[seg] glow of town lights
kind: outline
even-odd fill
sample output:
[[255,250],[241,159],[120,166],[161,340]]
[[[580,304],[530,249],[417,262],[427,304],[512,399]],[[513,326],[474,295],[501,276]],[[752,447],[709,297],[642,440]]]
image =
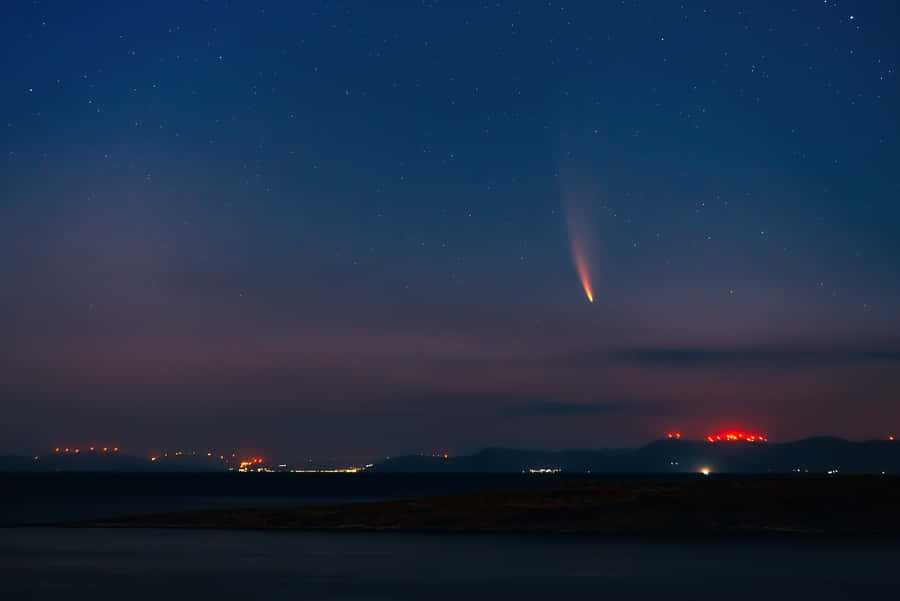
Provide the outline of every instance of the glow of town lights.
[[709,442],[732,442],[736,441],[753,442],[767,442],[768,438],[763,433],[752,433],[740,431],[724,431],[708,435],[705,439]]

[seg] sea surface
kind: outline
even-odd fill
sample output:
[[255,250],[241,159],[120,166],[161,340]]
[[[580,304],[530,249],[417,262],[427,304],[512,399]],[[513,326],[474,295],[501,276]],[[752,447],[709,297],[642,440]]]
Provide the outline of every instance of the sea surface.
[[71,601],[102,599],[157,600],[191,599],[232,600],[265,599],[348,600],[645,599],[812,599],[821,600],[894,598],[898,560],[897,545],[885,542],[789,540],[762,538],[692,540],[549,536],[423,535],[383,533],[292,533],[130,529],[0,529],[0,583],[4,599]]
[[278,599],[328,600],[633,599],[852,599],[893,598],[896,589],[900,544],[889,540],[750,537],[738,538],[665,538],[436,534],[282,532],[27,527],[16,525],[196,508],[268,506],[423,496],[502,486],[535,484],[532,477],[481,475],[380,475],[180,474],[0,474],[0,510],[6,527],[0,527],[0,598],[12,600],[163,599],[219,600]]
[[512,488],[564,480],[583,480],[586,476],[576,475],[473,474],[395,474],[361,473],[354,474],[246,473],[220,472],[182,473],[51,472],[47,473],[0,473],[0,526],[112,518],[162,512],[219,508],[242,508],[344,503],[393,499],[417,498],[495,488]]

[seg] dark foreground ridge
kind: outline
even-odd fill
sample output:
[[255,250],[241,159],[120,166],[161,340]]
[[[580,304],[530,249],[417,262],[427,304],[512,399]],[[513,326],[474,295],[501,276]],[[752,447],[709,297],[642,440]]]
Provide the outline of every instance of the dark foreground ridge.
[[860,476],[825,478],[695,478],[680,480],[617,480],[551,484],[526,489],[489,491],[428,499],[274,509],[214,510],[163,514],[60,525],[78,527],[127,527],[292,530],[507,533],[554,533],[660,535],[808,534],[825,535],[900,536],[900,479],[891,477]]

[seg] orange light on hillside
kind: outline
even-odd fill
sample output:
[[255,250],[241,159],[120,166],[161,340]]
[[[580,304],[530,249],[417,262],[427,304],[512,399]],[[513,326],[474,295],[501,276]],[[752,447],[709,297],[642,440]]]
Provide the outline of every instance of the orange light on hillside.
[[114,452],[118,452],[119,451],[119,447],[114,447],[113,450]]
[[895,440],[895,436],[894,435],[890,435],[888,438],[889,441],[893,441]]
[[93,446],[89,447],[90,452],[91,451],[93,451],[96,449],[94,448],[96,447]]
[[668,440],[669,439],[680,439],[681,437],[681,433],[679,432],[668,432],[666,436]]
[[444,459],[446,459],[450,456],[449,455],[448,453],[444,453],[443,456]]
[[758,433],[751,433],[740,431],[725,431],[713,434],[707,436],[707,441],[710,442],[736,441],[753,442],[767,442],[768,440],[764,434]]
[[103,452],[108,452],[108,447],[103,447]]
[[78,453],[80,453],[80,449],[78,448],[77,448],[73,451],[77,454]]
[[55,450],[56,453],[59,453],[60,452],[60,448],[58,447],[56,447]]
[[65,448],[65,451],[63,452],[68,453],[70,452],[70,448]]

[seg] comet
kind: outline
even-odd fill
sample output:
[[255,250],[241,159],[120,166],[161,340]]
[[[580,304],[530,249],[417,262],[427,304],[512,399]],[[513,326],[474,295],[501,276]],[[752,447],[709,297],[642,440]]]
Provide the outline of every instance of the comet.
[[593,242],[593,234],[589,206],[577,200],[575,195],[571,193],[566,193],[564,203],[566,222],[572,257],[576,273],[589,303],[594,303],[594,288],[592,280],[592,259],[594,247]]
[[594,299],[591,281],[590,280],[590,269],[587,253],[583,244],[579,244],[576,238],[572,237],[570,233],[570,241],[573,259],[578,277],[581,283],[582,287],[589,302],[593,303]]

